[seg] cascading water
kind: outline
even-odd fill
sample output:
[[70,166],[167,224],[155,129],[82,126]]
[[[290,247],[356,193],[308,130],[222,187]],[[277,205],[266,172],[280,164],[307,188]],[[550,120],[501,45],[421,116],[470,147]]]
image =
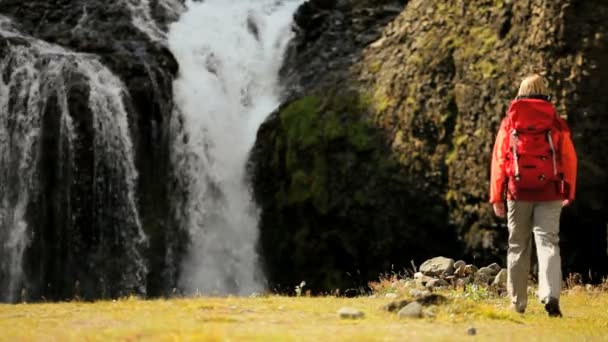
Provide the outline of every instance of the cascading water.
[[174,85],[175,99],[181,113],[176,134],[174,163],[187,190],[185,198],[175,204],[182,207],[180,219],[190,235],[191,244],[181,270],[180,285],[187,293],[218,294],[246,294],[264,289],[264,279],[259,268],[256,244],[258,239],[257,222],[257,208],[253,202],[245,171],[248,154],[254,143],[257,130],[263,121],[279,104],[278,73],[286,46],[292,34],[291,25],[294,12],[303,0],[282,1],[272,0],[207,0],[203,2],[187,1],[187,12],[170,28],[169,45],[180,65],[180,74]]
[[[157,24],[153,18],[151,13],[150,0],[123,0],[131,13],[132,21],[133,25],[148,36],[153,41],[165,43],[166,39],[166,34]],[[161,6],[168,16],[175,17],[182,11],[181,4],[178,0],[157,0],[158,6]]]
[[[38,250],[33,253],[39,258],[31,262],[37,269],[33,276],[40,286],[57,288],[58,293],[69,285],[53,283],[64,281],[77,290],[88,283],[94,296],[99,294],[116,295],[119,288],[126,293],[145,293],[146,266],[140,252],[145,239],[139,220],[135,196],[136,172],[126,110],[123,103],[124,85],[93,55],[75,53],[19,33],[5,17],[0,17],[0,150],[0,301],[14,301],[35,285],[28,283],[24,259],[31,241],[38,241],[37,249],[60,250],[47,255]],[[76,93],[83,95],[85,107],[78,107],[74,98]],[[46,260],[49,255],[59,260]],[[52,236],[47,242],[44,236]]]

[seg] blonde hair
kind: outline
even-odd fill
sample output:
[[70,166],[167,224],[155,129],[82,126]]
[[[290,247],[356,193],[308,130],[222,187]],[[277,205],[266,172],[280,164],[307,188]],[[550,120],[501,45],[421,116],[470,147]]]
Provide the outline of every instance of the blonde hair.
[[521,82],[517,96],[541,95],[547,95],[547,90],[546,83],[543,77],[537,74],[534,74],[527,77]]

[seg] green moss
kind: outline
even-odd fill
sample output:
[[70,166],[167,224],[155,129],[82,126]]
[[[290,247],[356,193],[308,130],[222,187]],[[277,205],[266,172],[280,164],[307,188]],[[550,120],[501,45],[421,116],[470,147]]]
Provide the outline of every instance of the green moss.
[[362,122],[359,122],[349,127],[348,142],[353,146],[359,151],[365,151],[373,147],[371,143],[371,134],[370,129],[367,124]]
[[343,137],[346,133],[345,131],[346,129],[336,113],[330,111],[322,121],[323,129],[322,127],[322,132],[324,139],[331,140],[337,139]]
[[411,54],[407,57],[406,65],[418,66],[420,66],[423,64],[424,60],[420,55],[419,53],[415,52]]
[[458,149],[454,148],[448,152],[446,156],[445,163],[446,165],[450,165],[456,160],[457,156],[457,150]]
[[382,89],[377,89],[377,90],[374,95],[374,99],[375,107],[377,111],[382,112],[388,109],[389,108],[394,106],[394,100],[387,95],[386,94]]
[[359,94],[359,101],[355,104],[357,107],[358,111],[364,112],[368,110],[373,104],[373,98],[369,93]]
[[365,193],[359,190],[355,192],[354,200],[361,206],[365,205],[366,201],[366,198]]
[[291,183],[289,189],[288,196],[288,200],[290,203],[299,202],[305,201],[311,197],[311,193],[310,189],[311,185],[311,178],[304,170],[298,170],[291,174]]
[[[377,137],[377,131],[370,124],[365,114],[369,106],[367,98],[350,94],[342,95],[332,94],[329,100],[311,96],[300,99],[290,104],[279,114],[284,138],[284,142],[277,142],[275,146],[275,153],[272,158],[272,165],[280,163],[281,155],[285,154],[285,167],[290,179],[285,196],[279,198],[293,204],[310,200],[318,211],[325,213],[329,208],[330,192],[328,188],[329,159],[330,155],[328,151],[334,149],[334,146],[341,146],[342,150],[363,153],[375,149],[374,137]],[[354,164],[358,155],[353,154]]]
[[324,214],[328,212],[329,193],[327,190],[327,183],[328,175],[327,160],[324,155],[320,154],[316,154],[314,158],[313,174],[311,187],[310,190],[312,197],[313,202],[316,208],[318,208],[320,212]]
[[304,147],[313,145],[319,142],[320,136],[317,124],[319,116],[319,106],[320,102],[318,98],[314,97],[306,97],[292,103],[280,113],[280,118],[283,129],[287,134],[288,145],[298,144]]
[[445,198],[446,202],[449,202],[456,201],[458,196],[456,191],[452,189],[449,189],[446,193]]
[[495,64],[490,62],[490,61],[486,60],[482,61],[478,64],[481,74],[484,79],[488,79],[494,75],[497,69],[496,65]]
[[470,28],[469,35],[472,40],[477,43],[478,55],[485,55],[488,53],[493,51],[498,40],[498,36],[496,34],[494,30],[489,27],[485,26],[480,26]]
[[369,64],[368,70],[372,73],[377,73],[381,70],[382,66],[382,63],[378,61],[375,61]]
[[450,165],[454,162],[455,162],[458,156],[458,149],[459,149],[461,145],[465,144],[469,137],[469,136],[465,134],[461,134],[461,135],[454,136],[452,140],[452,148],[447,154],[445,160],[446,165]]
[[458,147],[459,146],[463,144],[467,141],[468,137],[468,135],[464,134],[462,135],[461,135],[454,137],[453,142],[454,146]]

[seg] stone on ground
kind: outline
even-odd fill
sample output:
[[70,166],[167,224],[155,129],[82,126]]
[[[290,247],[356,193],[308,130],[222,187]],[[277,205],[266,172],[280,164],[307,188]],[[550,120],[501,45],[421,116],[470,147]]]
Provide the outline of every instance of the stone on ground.
[[410,296],[415,298],[424,297],[432,294],[431,293],[429,290],[427,290],[412,289],[408,292]]
[[388,304],[383,307],[384,310],[386,311],[393,312],[401,310],[404,307],[411,303],[411,301],[409,300],[398,300],[400,301],[395,301]]
[[477,285],[486,286],[489,284],[490,278],[486,273],[478,272],[475,276],[473,283]]
[[425,275],[433,277],[434,276],[449,275],[453,274],[454,270],[454,260],[449,258],[441,257],[435,257],[424,262],[420,267],[420,272]]
[[463,277],[467,276],[466,269],[466,265],[462,264],[457,267],[455,265],[455,270],[454,274],[459,277]]
[[433,279],[425,284],[428,289],[433,289],[443,287],[447,287],[450,285],[446,280],[442,279]]
[[487,266],[492,272],[491,276],[495,276],[503,269],[497,263],[493,263],[493,264]]
[[464,267],[466,266],[466,264],[463,260],[459,260],[454,263],[454,268],[457,269],[461,267],[461,266]]
[[495,275],[494,272],[494,270],[488,267],[483,267],[479,269],[478,273],[483,274],[484,274],[489,277],[491,277]]
[[399,318],[421,318],[422,316],[423,308],[421,304],[415,301],[415,302],[410,303],[401,309],[398,313]]
[[474,265],[470,264],[465,266],[465,274],[468,276],[473,275],[478,272],[478,268]]
[[507,271],[506,269],[502,269],[496,276],[493,282],[493,285],[499,287],[506,287],[507,279]]
[[349,307],[344,307],[340,309],[339,308],[338,314],[340,318],[347,319],[359,319],[364,317],[364,313],[361,311],[357,309]]

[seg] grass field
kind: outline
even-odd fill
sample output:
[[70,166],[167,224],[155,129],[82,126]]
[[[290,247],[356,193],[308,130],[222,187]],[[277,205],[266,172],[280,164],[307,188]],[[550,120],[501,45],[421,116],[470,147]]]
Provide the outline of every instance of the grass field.
[[[379,294],[376,298],[298,297],[271,296],[252,298],[229,297],[225,298],[202,298],[159,300],[141,300],[134,298],[112,301],[90,303],[78,302],[43,304],[0,305],[0,341],[132,341],[147,340],[170,341],[468,341],[608,341],[608,292],[577,291],[563,294],[562,299],[563,318],[547,318],[541,304],[532,301],[525,316],[508,311],[508,300],[500,297],[472,299],[446,294],[453,297],[448,304],[430,308],[435,317],[401,319],[395,314],[382,310],[382,306],[392,301]],[[348,320],[339,318],[337,312],[343,306],[354,307],[366,313],[364,319]],[[476,329],[476,336],[467,335],[467,331],[471,326]]]

